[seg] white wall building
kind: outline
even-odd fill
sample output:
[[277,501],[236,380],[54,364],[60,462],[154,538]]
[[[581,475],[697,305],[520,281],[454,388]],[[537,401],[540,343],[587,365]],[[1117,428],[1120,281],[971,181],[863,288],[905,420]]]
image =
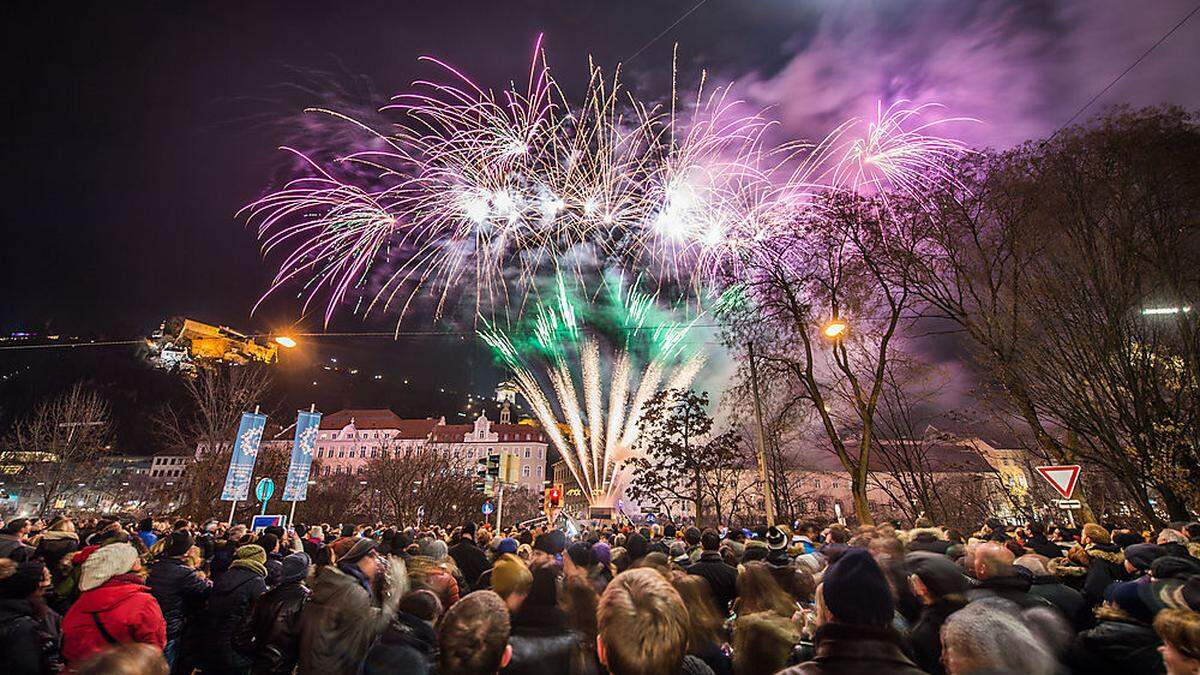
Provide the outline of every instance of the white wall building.
[[482,414],[471,424],[446,424],[445,419],[401,419],[388,409],[346,409],[322,418],[314,458],[321,463],[321,476],[339,473],[361,473],[372,459],[402,456],[410,452],[436,451],[448,453],[451,459],[461,460],[464,472],[473,473],[478,460],[491,453],[510,454],[518,459],[518,485],[538,492],[542,489],[546,475],[546,457],[548,441],[538,426],[530,424],[495,423]]

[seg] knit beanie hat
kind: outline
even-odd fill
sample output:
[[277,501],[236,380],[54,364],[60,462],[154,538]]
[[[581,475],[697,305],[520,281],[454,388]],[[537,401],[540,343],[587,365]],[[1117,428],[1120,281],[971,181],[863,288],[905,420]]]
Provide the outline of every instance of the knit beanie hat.
[[590,546],[584,542],[575,542],[568,547],[566,551],[568,556],[576,566],[585,568],[590,566],[593,562],[593,558]]
[[788,537],[780,528],[773,526],[767,530],[765,538],[768,547],[772,550],[785,550],[788,544]]
[[340,555],[337,560],[338,563],[355,563],[377,548],[377,543],[371,538],[356,538],[356,539],[346,552]]
[[1153,561],[1150,569],[1151,575],[1155,580],[1172,579],[1185,580],[1194,575],[1200,575],[1200,561],[1193,557],[1163,556]]
[[1139,571],[1149,571],[1153,563],[1161,554],[1159,547],[1155,544],[1147,543],[1141,543],[1126,547],[1124,550],[1125,559]]
[[17,563],[7,558],[0,558],[0,599],[7,600],[22,600],[30,597],[39,587],[44,578],[45,566],[41,561],[34,561]]
[[853,548],[844,553],[825,573],[823,579],[823,590],[824,602],[838,623],[877,626],[887,626],[893,619],[895,608],[890,588],[882,571],[867,549]]
[[965,593],[968,587],[968,582],[958,565],[943,555],[929,552],[916,552],[908,554],[905,558],[905,563],[912,574],[916,575],[935,597],[940,598],[948,595]]
[[566,549],[568,541],[564,533],[559,530],[553,530],[539,535],[536,539],[533,548],[551,555],[556,555],[560,554]]
[[98,587],[114,577],[129,572],[138,560],[138,554],[135,548],[127,543],[121,542],[103,546],[93,552],[83,564],[80,575],[79,588],[83,593]]
[[280,583],[287,583],[302,580],[307,576],[311,562],[309,556],[303,552],[297,552],[284,557],[282,563],[282,571],[280,579]]
[[631,561],[637,561],[646,555],[648,550],[648,544],[645,538],[640,534],[635,532],[628,535],[625,542],[625,547],[629,556]]
[[592,546],[592,554],[594,559],[599,563],[606,566],[611,563],[611,548],[608,543],[598,542]]
[[235,552],[235,560],[249,560],[263,564],[266,560],[266,552],[262,547],[256,544],[247,544],[237,548]]
[[516,554],[519,544],[519,543],[516,539],[509,537],[500,539],[497,543],[496,548],[497,555],[507,554],[505,553]]
[[671,558],[687,557],[687,548],[685,543],[679,540],[675,540],[669,545],[668,553]]
[[1115,583],[1106,590],[1105,599],[1114,604],[1128,615],[1146,624],[1153,623],[1155,613],[1140,592],[1140,587],[1146,585],[1135,581]]
[[532,582],[532,576],[524,562],[512,554],[505,554],[498,559],[492,568],[491,581],[491,589],[503,597],[518,589],[527,591]]
[[194,540],[190,533],[186,531],[175,531],[167,539],[164,549],[164,554],[169,557],[180,557],[186,555],[194,544]]

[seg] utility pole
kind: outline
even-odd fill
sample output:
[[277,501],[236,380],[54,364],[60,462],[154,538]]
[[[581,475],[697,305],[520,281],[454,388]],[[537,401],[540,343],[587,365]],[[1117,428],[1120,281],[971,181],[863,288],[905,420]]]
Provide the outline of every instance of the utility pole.
[[763,487],[764,502],[768,526],[775,526],[775,511],[773,497],[767,474],[765,452],[765,432],[762,417],[761,401],[759,391],[753,342],[748,342],[748,354],[752,385],[752,389],[757,430],[759,472]]

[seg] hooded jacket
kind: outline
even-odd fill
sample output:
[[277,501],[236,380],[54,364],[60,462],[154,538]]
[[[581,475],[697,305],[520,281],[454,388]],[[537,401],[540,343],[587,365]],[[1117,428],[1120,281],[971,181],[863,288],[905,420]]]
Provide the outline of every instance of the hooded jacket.
[[213,586],[203,617],[203,627],[201,659],[204,673],[233,673],[243,671],[251,666],[251,659],[235,650],[233,646],[234,635],[252,609],[253,603],[267,591],[264,576],[248,568],[235,566],[229,568]]
[[901,650],[901,637],[893,629],[851,624],[829,623],[820,627],[814,636],[815,657],[809,661],[782,671],[776,675],[899,675],[922,675],[926,672],[917,667]]
[[54,583],[60,581],[66,572],[66,568],[62,561],[66,557],[79,549],[79,541],[78,536],[75,532],[55,531],[47,531],[41,535],[36,548],[36,556],[42,559],[46,566],[50,570]]
[[183,633],[187,623],[198,615],[212,588],[212,584],[177,558],[162,558],[151,566],[146,582],[162,611],[166,623],[167,639],[172,640],[179,638]]
[[107,648],[112,644],[136,642],[150,644],[162,649],[166,643],[166,625],[158,603],[136,574],[122,574],[113,577],[96,588],[83,592],[64,617],[62,625],[63,643],[62,654],[68,666],[72,667],[88,657]]
[[59,616],[47,608],[45,617],[39,618],[32,602],[27,599],[0,599],[0,654],[4,655],[4,671],[13,675],[52,675],[60,670],[62,664],[59,657],[60,643]]
[[297,670],[298,675],[354,675],[371,645],[387,626],[395,613],[398,596],[394,596],[380,608],[374,606],[370,595],[357,578],[332,566],[321,566],[312,584],[312,591],[300,621],[300,657]]

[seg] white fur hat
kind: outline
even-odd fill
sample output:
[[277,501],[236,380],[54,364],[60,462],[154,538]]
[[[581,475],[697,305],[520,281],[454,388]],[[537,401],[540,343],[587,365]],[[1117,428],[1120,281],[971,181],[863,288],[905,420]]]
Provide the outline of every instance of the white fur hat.
[[80,591],[88,591],[98,587],[113,577],[130,571],[138,559],[138,554],[135,548],[127,543],[114,543],[102,547],[91,554],[84,562],[81,571],[79,585]]

